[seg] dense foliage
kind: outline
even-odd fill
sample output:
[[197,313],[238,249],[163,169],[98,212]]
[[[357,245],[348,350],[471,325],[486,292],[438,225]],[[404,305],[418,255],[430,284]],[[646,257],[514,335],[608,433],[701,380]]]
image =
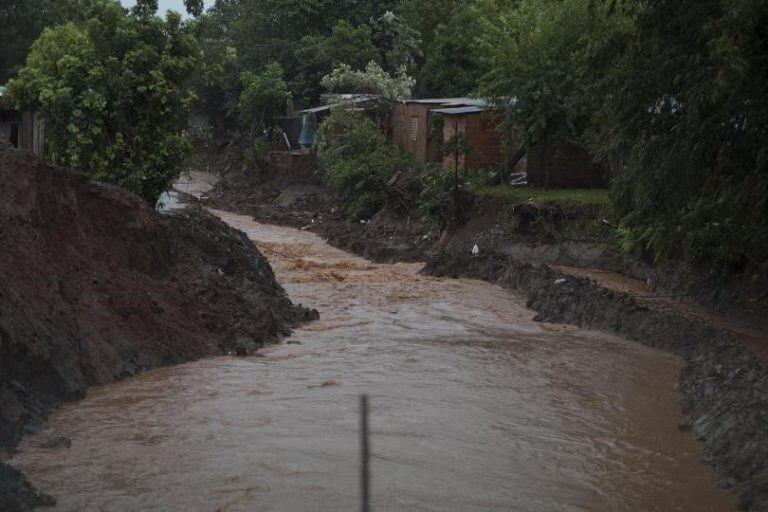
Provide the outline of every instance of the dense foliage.
[[[613,173],[612,204],[619,236],[626,250],[644,252],[658,259],[683,258],[733,268],[768,261],[768,118],[766,78],[768,2],[757,0],[367,0],[219,0],[191,23],[199,53],[176,17],[165,21],[154,18],[155,0],[142,0],[130,16],[107,0],[8,0],[0,10],[4,51],[0,53],[0,80],[12,75],[32,41],[45,26],[73,21],[43,35],[31,53],[28,68],[13,85],[14,94],[51,117],[55,158],[85,167],[96,175],[152,196],[177,164],[185,145],[176,135],[193,95],[186,83],[194,57],[199,57],[194,83],[197,110],[211,119],[216,135],[259,132],[271,117],[297,106],[314,106],[323,90],[378,93],[385,100],[408,96],[461,96],[477,93],[492,100],[522,137],[523,148],[566,141],[584,147]],[[388,172],[400,161],[356,115],[344,121],[336,114],[323,130],[326,137],[325,157],[336,154],[341,162],[329,176],[347,194],[360,182],[367,188]],[[345,122],[361,130],[338,147],[330,140]],[[373,152],[369,162],[345,150],[350,147]],[[200,0],[186,1],[190,13],[201,14]],[[370,181],[352,170],[352,164],[372,171]],[[127,162],[140,162],[135,176],[128,171]],[[105,26],[125,32],[119,41]]]
[[768,179],[766,149],[768,142],[768,94],[762,85],[766,78],[768,3],[756,0],[603,0],[521,0],[500,10],[499,16],[486,17],[476,44],[489,69],[480,82],[480,90],[504,108],[510,121],[523,130],[526,146],[564,139],[587,148],[614,173],[613,206],[619,224],[618,233],[626,250],[645,252],[656,259],[682,258],[722,267],[739,268],[768,260]]
[[623,238],[628,249],[646,249],[659,258],[681,256],[741,269],[748,263],[768,262],[768,89],[764,88],[768,75],[768,3],[756,0],[653,0],[638,6],[636,33],[619,48],[605,87],[610,92],[594,123],[594,147],[607,155],[619,155],[625,164],[614,185],[614,203],[621,220]]
[[566,141],[580,144],[594,112],[601,102],[601,92],[594,89],[595,75],[589,63],[603,38],[608,38],[621,29],[624,18],[611,11],[607,2],[590,2],[586,0],[520,0],[512,9],[503,11],[500,15],[486,18],[479,44],[489,70],[481,80],[481,92],[506,110],[509,123],[517,127],[527,147],[550,142]]
[[123,186],[153,204],[177,175],[190,147],[181,133],[195,95],[188,83],[197,63],[197,48],[194,38],[187,34],[178,13],[170,13],[166,20],[156,17],[147,4],[139,3],[130,15],[114,0],[91,0],[84,8],[86,23],[69,22],[46,30],[32,46],[26,65],[9,85],[10,94],[23,108],[40,112],[45,118],[49,157],[55,163],[83,169],[95,179]]
[[78,17],[79,0],[4,0],[0,5],[0,62],[0,86],[9,80],[23,65],[30,47],[45,27],[57,24]]
[[353,70],[350,66],[343,64],[336,68],[329,74],[323,77],[321,84],[329,92],[364,94],[373,94],[379,96],[380,100],[387,104],[396,100],[410,98],[412,88],[414,84],[413,79],[406,74],[405,67],[401,67],[397,75],[393,77],[373,61],[368,64],[365,70]]
[[380,132],[374,123],[359,112],[342,105],[334,109],[319,127],[317,138],[317,155],[327,181],[341,196],[345,204],[344,211],[352,219],[370,218],[386,201],[386,184],[395,172],[407,166],[408,160],[398,147],[391,143]]
[[291,97],[290,93],[283,79],[284,73],[282,67],[276,63],[268,64],[259,74],[246,71],[241,74],[242,90],[239,97],[238,112],[243,122],[251,124],[251,134],[258,128],[262,128],[266,119],[277,114]]

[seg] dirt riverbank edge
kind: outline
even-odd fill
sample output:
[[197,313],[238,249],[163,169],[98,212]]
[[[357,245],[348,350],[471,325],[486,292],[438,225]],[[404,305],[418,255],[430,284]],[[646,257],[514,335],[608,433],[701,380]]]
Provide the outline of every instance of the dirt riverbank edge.
[[[737,496],[740,510],[768,511],[768,373],[765,356],[728,331],[684,315],[648,307],[641,298],[607,289],[586,278],[575,277],[553,270],[547,263],[579,266],[594,265],[617,271],[627,270],[626,263],[598,245],[580,240],[556,243],[535,241],[527,237],[517,242],[498,230],[498,223],[487,224],[488,217],[498,218],[502,205],[492,204],[464,221],[458,228],[430,234],[424,225],[382,211],[366,223],[349,222],[333,214],[328,202],[315,200],[316,192],[305,190],[306,184],[279,184],[266,187],[241,180],[228,187],[226,176],[209,200],[218,207],[253,216],[257,221],[301,228],[315,232],[332,245],[379,262],[408,261],[425,261],[424,273],[435,276],[486,280],[522,294],[540,321],[572,324],[585,328],[615,333],[633,341],[674,353],[684,361],[678,384],[683,412],[680,428],[689,431],[703,442],[703,460],[717,471],[718,483]],[[479,255],[473,257],[468,250],[469,232],[482,248]],[[632,273],[641,273],[645,270],[632,263]]]
[[433,276],[477,278],[490,281],[523,294],[527,299],[527,306],[537,312],[536,320],[572,324],[585,328],[611,332],[637,342],[674,353],[682,358],[684,363],[679,382],[684,417],[680,429],[689,430],[703,442],[703,460],[717,470],[721,476],[719,483],[738,497],[740,509],[759,511],[768,510],[768,428],[768,373],[764,365],[740,342],[729,335],[696,320],[647,308],[635,298],[599,287],[591,280],[561,274],[544,265],[533,265],[514,260],[501,254],[486,253],[478,256],[439,253],[429,260],[424,271]]
[[[0,147],[0,390],[0,452],[12,452],[22,436],[39,432],[50,412],[63,402],[82,398],[90,386],[106,384],[150,369],[228,353],[246,355],[289,334],[292,326],[317,317],[317,312],[293,304],[276,280],[269,264],[245,235],[201,210],[191,209],[172,215],[160,215],[139,198],[117,187],[93,183],[83,173],[45,166],[37,159]],[[35,490],[20,472],[0,462],[0,511],[11,512],[28,510],[53,503],[52,498]],[[51,450],[66,449],[66,440],[51,446]]]

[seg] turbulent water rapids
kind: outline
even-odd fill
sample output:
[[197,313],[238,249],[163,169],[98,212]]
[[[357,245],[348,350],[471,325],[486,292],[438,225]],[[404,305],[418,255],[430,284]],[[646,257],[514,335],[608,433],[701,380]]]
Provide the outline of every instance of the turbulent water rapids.
[[[437,279],[419,275],[419,264],[378,265],[335,249],[309,232],[259,224],[244,216],[214,210],[223,220],[248,234],[270,260],[292,300],[319,309],[322,319],[297,330],[287,343],[264,350],[261,357],[212,359],[158,370],[92,391],[87,399],[63,407],[41,435],[27,438],[11,464],[24,471],[36,486],[58,498],[57,511],[337,511],[358,509],[358,394],[371,396],[372,491],[374,511],[733,511],[733,500],[715,485],[713,472],[699,461],[699,444],[677,428],[680,413],[675,386],[680,365],[676,357],[611,336],[564,326],[537,323],[520,298],[501,288],[478,281]],[[73,441],[70,449],[43,449],[39,444],[62,435]]]

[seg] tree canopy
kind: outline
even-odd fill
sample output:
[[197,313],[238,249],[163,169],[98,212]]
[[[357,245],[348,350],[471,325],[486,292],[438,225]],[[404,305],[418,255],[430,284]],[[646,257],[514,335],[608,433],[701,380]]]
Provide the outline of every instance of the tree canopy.
[[85,8],[85,23],[69,22],[46,30],[32,46],[25,66],[9,84],[10,94],[22,108],[40,112],[46,120],[49,155],[54,163],[83,169],[95,179],[124,186],[153,204],[176,176],[190,148],[181,133],[195,96],[189,80],[198,62],[198,52],[195,40],[186,30],[177,13],[170,13],[165,20],[156,17],[142,5],[129,14],[114,0],[92,0]]
[[605,99],[593,122],[593,149],[606,159],[618,155],[624,163],[614,182],[614,204],[621,221],[622,236],[629,249],[645,250],[658,258],[683,257],[732,268],[768,261],[768,91],[763,85],[768,77],[768,4],[757,0],[654,0],[621,5],[636,15],[635,32],[614,45],[610,68],[601,84]]
[[0,9],[4,50],[0,55],[0,81],[16,74],[33,40],[50,25],[31,50],[26,67],[11,84],[12,93],[26,106],[38,109],[51,119],[53,155],[60,162],[83,167],[95,176],[130,187],[149,199],[160,190],[180,160],[185,144],[178,135],[191,105],[211,119],[218,135],[247,130],[291,104],[313,106],[323,90],[377,93],[385,100],[414,94],[425,97],[480,95],[491,100],[523,137],[524,148],[552,140],[578,144],[612,171],[613,214],[624,247],[659,258],[680,257],[734,267],[768,260],[768,149],[768,96],[763,85],[766,78],[768,3],[761,0],[353,0],[219,0],[205,13],[199,0],[187,0],[186,7],[197,18],[185,25],[175,15],[163,20],[155,17],[156,0],[140,0],[130,14],[113,0],[7,0]]

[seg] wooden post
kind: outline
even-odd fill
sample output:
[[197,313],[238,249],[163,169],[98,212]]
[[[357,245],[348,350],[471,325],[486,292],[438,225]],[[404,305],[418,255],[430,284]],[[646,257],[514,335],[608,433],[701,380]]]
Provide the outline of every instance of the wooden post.
[[368,396],[364,394],[360,396],[360,408],[361,454],[361,508],[362,512],[370,512],[370,481],[369,460],[370,456],[369,447]]
[[458,189],[459,181],[458,177],[459,157],[459,142],[458,125],[458,121],[454,121],[454,162],[455,166],[454,171],[454,186],[457,191]]

